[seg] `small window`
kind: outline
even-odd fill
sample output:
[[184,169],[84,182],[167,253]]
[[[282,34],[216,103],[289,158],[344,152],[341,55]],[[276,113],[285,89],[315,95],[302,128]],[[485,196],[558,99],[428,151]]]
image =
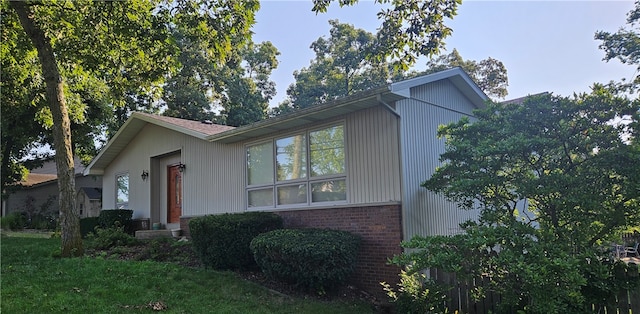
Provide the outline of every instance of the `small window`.
[[281,186],[277,187],[277,205],[282,205],[307,204],[307,184],[300,184],[298,185],[293,185]]
[[248,207],[260,207],[273,206],[274,202],[273,201],[273,187],[262,189],[257,189],[248,191]]
[[315,182],[311,184],[312,201],[313,203],[326,202],[346,201],[346,180],[327,180],[327,181]]
[[119,209],[126,209],[130,207],[128,206],[129,200],[129,173],[121,174],[116,176],[116,207]]

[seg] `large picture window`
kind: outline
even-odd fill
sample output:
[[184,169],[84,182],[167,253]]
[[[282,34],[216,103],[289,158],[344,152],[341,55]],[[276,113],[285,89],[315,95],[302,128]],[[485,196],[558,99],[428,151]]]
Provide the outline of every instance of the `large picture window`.
[[343,125],[335,125],[328,127],[312,130],[247,146],[247,203],[249,208],[289,207],[330,202],[346,202],[346,169],[345,162],[344,129]]

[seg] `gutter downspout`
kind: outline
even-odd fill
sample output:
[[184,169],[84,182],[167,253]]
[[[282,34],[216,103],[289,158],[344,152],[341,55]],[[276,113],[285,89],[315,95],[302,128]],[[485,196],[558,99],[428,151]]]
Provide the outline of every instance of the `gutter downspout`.
[[376,98],[383,108],[384,108],[396,117],[398,122],[397,125],[397,137],[399,169],[400,191],[400,214],[401,240],[403,241],[410,240],[406,238],[407,233],[406,230],[406,225],[407,223],[404,200],[405,193],[404,188],[404,174],[403,157],[404,159],[402,140],[402,118],[400,114],[393,108],[383,100],[379,93]]

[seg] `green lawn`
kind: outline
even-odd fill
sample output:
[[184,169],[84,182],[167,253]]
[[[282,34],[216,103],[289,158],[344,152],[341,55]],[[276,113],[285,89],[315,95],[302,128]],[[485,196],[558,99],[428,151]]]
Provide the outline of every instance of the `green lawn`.
[[0,312],[5,313],[155,313],[154,306],[164,313],[375,313],[374,309],[369,304],[352,304],[295,299],[272,292],[258,285],[241,279],[234,273],[182,267],[175,264],[145,261],[125,261],[97,258],[53,258],[52,253],[58,250],[60,239],[8,236],[1,236]]

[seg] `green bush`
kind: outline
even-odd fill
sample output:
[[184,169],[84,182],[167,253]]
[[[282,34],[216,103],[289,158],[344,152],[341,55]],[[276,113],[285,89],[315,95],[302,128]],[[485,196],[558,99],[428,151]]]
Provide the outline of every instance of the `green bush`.
[[84,238],[90,233],[94,233],[97,226],[98,228],[99,224],[99,217],[89,217],[85,218],[81,218],[80,221],[80,231],[83,238]]
[[18,230],[23,229],[25,225],[25,221],[24,217],[21,213],[15,212],[11,213],[6,216],[0,218],[0,224],[2,228],[2,229],[9,230]]
[[251,243],[251,249],[257,263],[265,275],[272,279],[295,284],[300,287],[316,292],[323,293],[325,289],[335,287],[345,283],[349,276],[355,269],[358,248],[360,244],[360,237],[349,232],[325,229],[281,229],[259,235]]
[[427,314],[448,313],[448,309],[446,304],[450,301],[447,296],[448,288],[442,284],[437,283],[431,279],[427,279],[425,274],[418,272],[411,272],[401,271],[400,280],[397,291],[392,288],[390,284],[383,282],[381,284],[395,307],[396,313],[423,313]]
[[99,226],[104,229],[113,227],[116,222],[118,222],[120,226],[124,227],[125,232],[129,232],[132,225],[133,210],[129,209],[105,209],[100,212],[98,219]]
[[89,233],[87,236],[87,248],[96,250],[107,249],[120,246],[129,246],[137,244],[138,242],[135,238],[124,231],[124,227],[119,225],[117,221],[111,228],[96,228],[94,233]]
[[213,215],[198,217],[190,220],[189,227],[194,249],[205,266],[220,270],[235,269],[248,269],[256,267],[249,245],[252,239],[259,234],[283,227],[281,217],[273,213],[257,212],[248,213]]

